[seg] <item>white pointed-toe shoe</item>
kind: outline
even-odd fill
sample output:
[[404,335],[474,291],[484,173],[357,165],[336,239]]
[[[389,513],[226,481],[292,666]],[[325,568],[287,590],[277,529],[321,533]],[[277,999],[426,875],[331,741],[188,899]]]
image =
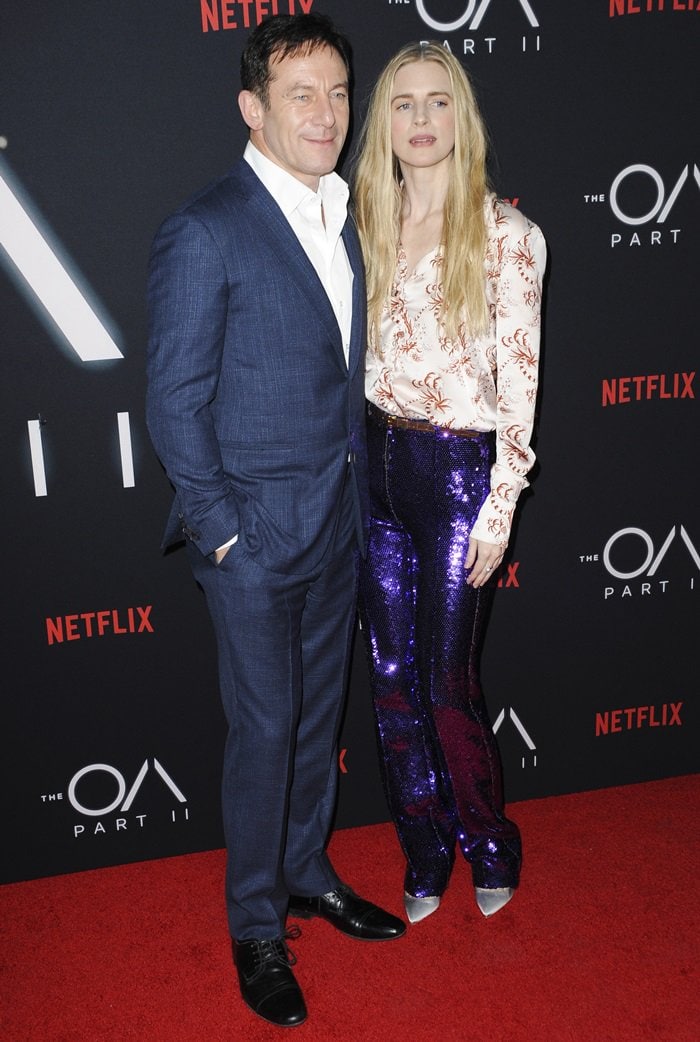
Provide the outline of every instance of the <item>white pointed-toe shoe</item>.
[[476,887],[475,890],[477,904],[480,910],[485,917],[489,917],[493,915],[506,905],[512,899],[514,892],[514,888],[510,887],[489,889]]
[[410,923],[414,924],[424,919],[436,911],[440,903],[440,896],[415,897],[407,892],[404,892],[404,905],[407,917]]

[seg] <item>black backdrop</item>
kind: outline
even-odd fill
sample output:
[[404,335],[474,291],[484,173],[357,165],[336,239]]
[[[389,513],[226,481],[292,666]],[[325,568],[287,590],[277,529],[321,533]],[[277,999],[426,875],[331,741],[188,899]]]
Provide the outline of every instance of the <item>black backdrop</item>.
[[[491,169],[495,187],[543,227],[550,249],[540,418],[535,445],[541,468],[526,499],[495,603],[483,664],[484,684],[502,749],[510,801],[695,771],[698,767],[696,654],[700,595],[700,527],[697,485],[697,236],[700,208],[697,78],[700,0],[202,0],[29,0],[2,8],[0,87],[0,302],[2,317],[2,480],[8,559],[3,570],[2,880],[13,880],[220,846],[219,775],[223,730],[209,620],[182,553],[161,556],[158,544],[171,495],[144,426],[145,269],[150,242],[160,220],[191,192],[228,169],[246,139],[235,104],[239,57],[251,25],[268,12],[315,9],[331,15],[355,45],[357,127],[373,77],[387,58],[407,40],[438,38],[463,59],[473,76],[494,144]],[[358,640],[342,742],[339,826],[384,820],[362,648]],[[37,302],[65,272],[73,279],[47,307]],[[62,334],[54,321],[63,306],[75,326]]]

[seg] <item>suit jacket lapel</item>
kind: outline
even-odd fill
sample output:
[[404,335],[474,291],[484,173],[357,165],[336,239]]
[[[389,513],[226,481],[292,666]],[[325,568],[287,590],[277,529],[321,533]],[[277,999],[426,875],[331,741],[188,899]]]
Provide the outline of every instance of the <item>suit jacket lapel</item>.
[[[318,314],[329,336],[339,351],[344,363],[341,333],[331,304],[316,271],[279,206],[247,163],[243,159],[234,172],[239,174],[247,190],[249,199],[260,210],[259,235],[261,239],[267,239],[276,256],[283,257],[290,276],[305,293],[311,305]],[[354,284],[357,280],[357,273],[353,264]]]
[[350,374],[354,372],[363,355],[363,348],[366,330],[366,294],[364,274],[364,269],[358,237],[353,218],[349,215],[343,228],[342,237],[353,274],[352,299],[352,321],[348,367]]

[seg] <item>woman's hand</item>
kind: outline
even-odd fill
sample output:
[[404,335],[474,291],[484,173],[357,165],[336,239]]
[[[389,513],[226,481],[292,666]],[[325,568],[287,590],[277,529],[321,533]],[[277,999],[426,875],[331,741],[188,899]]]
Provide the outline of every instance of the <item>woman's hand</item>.
[[467,583],[475,587],[479,587],[489,580],[502,561],[506,547],[470,537],[467,556],[465,564],[465,568],[468,573]]

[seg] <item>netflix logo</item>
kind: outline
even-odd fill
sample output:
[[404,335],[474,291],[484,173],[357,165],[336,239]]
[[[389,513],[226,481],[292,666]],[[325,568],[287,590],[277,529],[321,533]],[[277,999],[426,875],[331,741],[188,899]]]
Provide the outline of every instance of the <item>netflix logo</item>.
[[313,5],[313,0],[200,0],[202,32],[226,30],[247,29],[258,26],[267,16],[281,14],[309,14]]
[[497,586],[499,589],[506,588],[520,588],[520,586],[517,574],[519,567],[520,561],[505,563],[500,570]]
[[45,618],[47,641],[49,645],[71,641],[114,635],[153,633],[154,629],[150,617],[152,610],[152,605],[134,607],[109,609]]
[[696,375],[694,371],[689,373],[654,374],[606,379],[602,380],[602,406],[625,404],[635,402],[663,399],[695,399],[693,382]]
[[647,705],[596,713],[595,726],[595,733],[596,737],[644,728],[683,726],[680,714],[683,701],[666,703],[659,705]]
[[700,11],[700,0],[610,0],[609,14],[610,18],[618,16],[669,11],[684,12]]

